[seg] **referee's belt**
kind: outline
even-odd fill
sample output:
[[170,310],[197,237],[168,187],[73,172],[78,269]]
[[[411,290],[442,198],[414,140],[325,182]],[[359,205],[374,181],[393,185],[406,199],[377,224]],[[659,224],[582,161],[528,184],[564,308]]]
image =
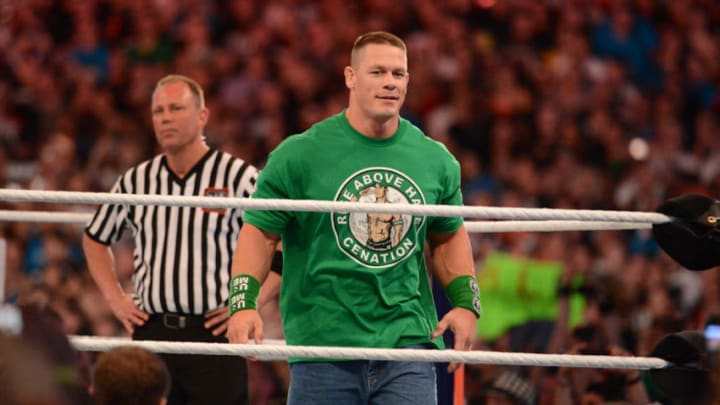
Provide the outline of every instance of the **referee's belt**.
[[166,329],[204,329],[204,324],[206,320],[204,315],[176,314],[170,313],[155,313],[150,315],[148,322],[155,323],[161,323]]

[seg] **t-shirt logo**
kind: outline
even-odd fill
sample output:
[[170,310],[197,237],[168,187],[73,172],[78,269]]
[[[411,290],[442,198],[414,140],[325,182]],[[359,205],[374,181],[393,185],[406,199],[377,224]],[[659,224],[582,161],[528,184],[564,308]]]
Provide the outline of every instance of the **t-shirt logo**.
[[[425,221],[425,217],[414,217],[410,214],[394,213],[359,213],[331,213],[333,228],[338,245],[343,252],[358,263],[371,268],[383,268],[399,263],[408,258],[417,246],[417,232]],[[342,185],[335,197],[335,201],[368,202],[379,204],[393,203],[402,204],[425,204],[425,199],[419,187],[405,174],[390,168],[376,167],[362,170],[350,176]]]
[[[209,197],[229,197],[229,191],[227,187],[219,187],[221,188],[213,187],[208,187],[204,189],[203,195]],[[213,213],[223,215],[226,213],[227,209],[223,208],[202,208],[203,212],[208,213]]]

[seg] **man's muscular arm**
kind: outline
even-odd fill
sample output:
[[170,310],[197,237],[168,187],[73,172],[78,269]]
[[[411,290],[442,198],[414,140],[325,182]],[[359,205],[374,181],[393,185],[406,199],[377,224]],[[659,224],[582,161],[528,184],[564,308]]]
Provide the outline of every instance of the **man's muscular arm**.
[[[273,257],[280,239],[279,235],[264,231],[246,222],[240,231],[231,270],[231,279],[240,275],[246,275],[252,277],[260,284],[264,282],[269,273]],[[228,327],[227,336],[231,343],[247,343],[249,338],[253,336],[255,343],[261,343],[263,336],[263,323],[255,307],[237,311],[230,316]]]
[[[452,295],[446,288],[455,280],[475,279],[475,272],[471,246],[468,234],[463,224],[459,229],[451,233],[429,233],[429,240],[432,252],[432,260],[434,273],[441,285],[445,288],[449,298],[453,301]],[[479,315],[479,308],[470,309],[464,305],[459,306],[453,303],[453,308],[441,319],[432,335],[433,338],[439,337],[448,329],[455,333],[455,350],[471,350],[476,334],[477,319]],[[452,362],[448,368],[451,373],[460,365]],[[479,307],[479,296],[477,304]]]

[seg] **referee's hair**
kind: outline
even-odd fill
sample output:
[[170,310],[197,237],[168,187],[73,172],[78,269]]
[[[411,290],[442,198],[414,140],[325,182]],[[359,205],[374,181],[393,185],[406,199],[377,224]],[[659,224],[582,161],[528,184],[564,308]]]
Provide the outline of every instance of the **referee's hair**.
[[201,85],[196,81],[188,76],[177,74],[172,74],[164,77],[160,79],[157,83],[153,92],[153,95],[158,88],[164,85],[180,82],[187,84],[196,99],[196,103],[198,108],[205,108],[204,92]]
[[157,355],[143,348],[130,346],[121,346],[109,350],[103,353],[98,357],[93,370],[91,392],[96,405],[157,405],[169,395],[171,381],[169,372],[163,360]]

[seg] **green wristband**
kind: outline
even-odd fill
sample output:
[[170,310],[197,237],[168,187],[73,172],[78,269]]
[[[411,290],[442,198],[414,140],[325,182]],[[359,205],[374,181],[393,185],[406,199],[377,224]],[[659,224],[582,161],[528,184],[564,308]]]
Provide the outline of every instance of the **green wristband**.
[[475,313],[475,315],[479,318],[482,312],[480,300],[479,289],[475,277],[468,275],[463,275],[455,278],[449,283],[445,289],[446,294],[450,300],[452,307],[459,307],[467,309]]
[[256,309],[257,301],[260,290],[260,282],[253,276],[246,274],[242,274],[236,276],[231,279],[230,286],[229,311],[230,316],[239,311],[247,309]]

